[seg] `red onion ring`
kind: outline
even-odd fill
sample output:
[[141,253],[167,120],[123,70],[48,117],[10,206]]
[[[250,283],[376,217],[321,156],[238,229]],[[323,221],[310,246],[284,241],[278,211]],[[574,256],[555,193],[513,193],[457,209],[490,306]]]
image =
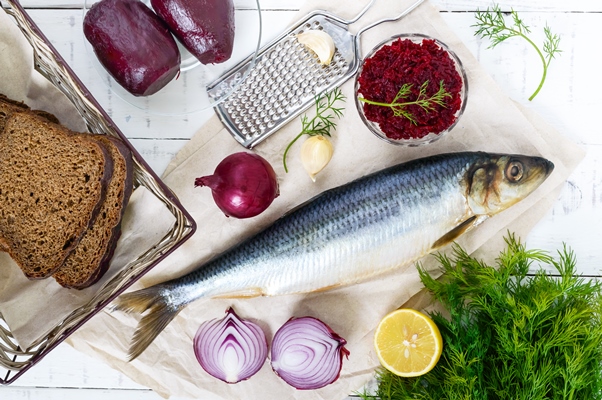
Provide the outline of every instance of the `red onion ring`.
[[340,374],[344,354],[347,358],[350,352],[344,347],[346,340],[339,336],[327,325],[318,319],[311,317],[303,317],[299,318],[292,318],[279,329],[274,336],[271,348],[271,363],[273,371],[290,385],[301,390],[308,390],[321,388],[337,380]]
[[265,334],[257,324],[239,318],[230,307],[226,312],[228,314],[222,319],[216,319],[205,322],[199,327],[193,342],[194,352],[198,362],[207,373],[227,383],[236,383],[247,379],[259,371],[267,358],[268,348]]

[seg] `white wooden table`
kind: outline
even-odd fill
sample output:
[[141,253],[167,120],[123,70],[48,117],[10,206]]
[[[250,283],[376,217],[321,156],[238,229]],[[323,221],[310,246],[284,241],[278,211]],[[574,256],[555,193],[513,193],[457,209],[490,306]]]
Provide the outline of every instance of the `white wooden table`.
[[[554,33],[561,35],[562,55],[553,61],[545,85],[533,102],[526,100],[537,86],[542,67],[534,51],[522,39],[512,39],[491,50],[487,49],[489,42],[474,38],[474,11],[493,6],[491,2],[483,0],[430,0],[440,8],[444,19],[510,97],[543,115],[559,131],[587,149],[586,158],[569,179],[552,209],[526,239],[528,246],[554,251],[567,242],[577,253],[579,271],[585,275],[600,276],[602,266],[602,246],[598,243],[602,235],[602,130],[599,120],[602,109],[599,51],[602,32],[602,3],[598,0],[529,0],[501,0],[497,3],[506,11],[513,7],[532,30],[532,35],[538,44],[543,43],[543,29],[547,22]],[[82,56],[84,52],[80,21],[82,0],[22,0],[31,16],[117,124],[158,174],[162,173],[168,162],[205,121],[212,115],[213,110],[180,117],[161,117],[146,113],[126,103],[110,92],[87,59]],[[30,399],[65,400],[84,398],[90,400],[110,398],[114,400],[161,399],[158,395],[99,362],[79,353],[66,344],[62,344],[11,386],[0,387],[0,397],[4,400]],[[261,0],[264,24],[263,41],[268,41],[286,28],[304,0]]]

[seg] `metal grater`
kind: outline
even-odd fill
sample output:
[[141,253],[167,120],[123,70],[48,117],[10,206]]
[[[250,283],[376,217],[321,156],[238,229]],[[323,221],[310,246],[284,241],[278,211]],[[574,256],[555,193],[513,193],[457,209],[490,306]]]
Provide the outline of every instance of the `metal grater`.
[[[309,14],[291,27],[281,35],[258,51],[255,65],[241,85],[229,96],[214,107],[215,112],[233,137],[243,146],[250,149],[261,142],[314,103],[316,96],[329,91],[341,85],[358,71],[360,62],[360,35],[367,30],[384,22],[399,20],[420,5],[424,0],[418,0],[400,14],[392,18],[383,19],[363,28],[354,36],[348,30],[349,26],[361,18],[376,0],[371,0],[357,16],[351,20],[345,20],[324,11],[315,11]],[[330,65],[322,66],[314,54],[297,41],[296,35],[311,29],[322,29],[332,37],[337,48]],[[218,99],[234,85],[240,81],[243,71],[247,71],[252,60],[251,55],[207,87],[209,98]]]

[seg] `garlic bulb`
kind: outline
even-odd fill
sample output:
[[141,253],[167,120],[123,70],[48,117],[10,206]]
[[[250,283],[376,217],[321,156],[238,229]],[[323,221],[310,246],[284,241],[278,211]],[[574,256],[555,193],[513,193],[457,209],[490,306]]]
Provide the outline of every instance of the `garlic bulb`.
[[298,41],[315,53],[318,57],[322,65],[329,65],[332,59],[335,51],[335,45],[331,36],[322,30],[314,30],[316,29],[303,32],[297,35]]
[[328,164],[332,157],[333,153],[333,147],[329,139],[323,136],[316,135],[318,136],[310,136],[303,144],[301,148],[301,160],[304,167],[311,179],[315,182],[315,176]]

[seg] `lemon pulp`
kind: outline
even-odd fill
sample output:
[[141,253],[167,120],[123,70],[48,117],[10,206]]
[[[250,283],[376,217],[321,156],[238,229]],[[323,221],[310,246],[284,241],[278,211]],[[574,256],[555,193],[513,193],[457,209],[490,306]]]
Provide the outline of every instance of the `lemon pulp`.
[[423,375],[433,369],[440,357],[442,350],[442,339],[439,329],[431,318],[417,310],[409,309],[399,309],[390,313],[383,318],[377,327],[374,338],[374,344],[377,355],[382,366],[397,375],[404,377],[411,377]]

